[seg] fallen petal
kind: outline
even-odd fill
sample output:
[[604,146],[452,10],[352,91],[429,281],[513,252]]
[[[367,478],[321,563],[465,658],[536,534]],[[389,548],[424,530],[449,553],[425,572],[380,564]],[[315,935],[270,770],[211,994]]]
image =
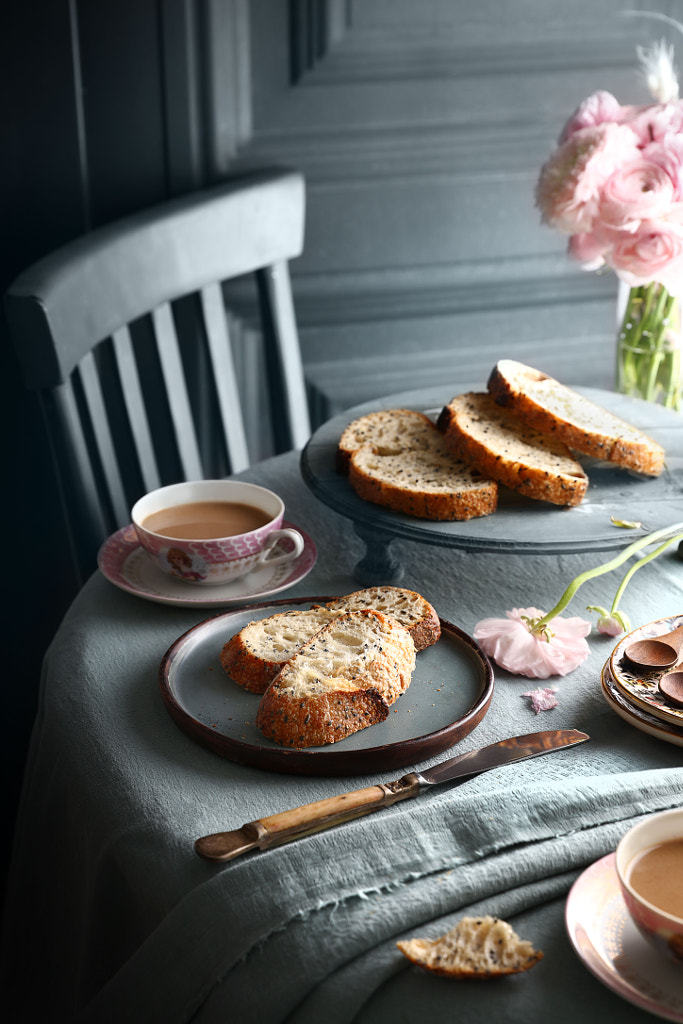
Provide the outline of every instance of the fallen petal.
[[533,711],[537,714],[542,711],[550,710],[559,705],[555,688],[538,688],[538,689],[524,693],[522,697],[530,698]]

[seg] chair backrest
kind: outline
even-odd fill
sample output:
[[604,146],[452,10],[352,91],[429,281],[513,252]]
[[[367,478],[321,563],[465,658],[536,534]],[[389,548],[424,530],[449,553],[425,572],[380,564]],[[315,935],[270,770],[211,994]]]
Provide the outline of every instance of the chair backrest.
[[[243,470],[251,462],[242,406],[255,404],[251,391],[248,403],[240,403],[241,378],[236,369],[245,353],[234,351],[235,334],[243,342],[259,340],[265,400],[257,415],[272,426],[274,453],[302,446],[310,435],[308,408],[287,261],[302,253],[305,197],[303,177],[290,171],[265,170],[232,179],[213,189],[185,196],[98,229],[40,260],[17,278],[5,297],[10,331],[27,387],[38,392],[45,415],[75,560],[82,578],[94,568],[98,547],[112,531],[130,522],[130,506],[144,492],[175,481],[221,476]],[[260,328],[241,330],[241,322],[226,311],[224,284],[238,277],[242,292],[246,274],[255,279]]]

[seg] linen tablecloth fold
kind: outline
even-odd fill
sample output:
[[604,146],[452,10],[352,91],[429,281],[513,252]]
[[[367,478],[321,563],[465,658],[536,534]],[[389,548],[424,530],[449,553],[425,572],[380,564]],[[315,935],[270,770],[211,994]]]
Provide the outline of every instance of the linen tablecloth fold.
[[[683,788],[683,768],[559,782],[517,784],[503,790],[484,776],[450,793],[431,796],[377,814],[350,825],[217,869],[216,876],[183,899],[131,959],[76,1018],[78,1024],[107,1021],[219,1022],[229,1009],[232,1019],[273,1024],[290,1019],[298,1024],[316,1021],[322,1003],[330,1005],[325,1018],[339,1024],[351,1022],[366,997],[405,962],[397,950],[377,969],[375,951],[415,930],[434,937],[446,917],[485,900],[500,916],[534,907],[539,901],[566,892],[577,870],[613,849],[621,835],[644,813],[680,805]],[[353,972],[354,988],[343,986],[338,975],[345,967]]]

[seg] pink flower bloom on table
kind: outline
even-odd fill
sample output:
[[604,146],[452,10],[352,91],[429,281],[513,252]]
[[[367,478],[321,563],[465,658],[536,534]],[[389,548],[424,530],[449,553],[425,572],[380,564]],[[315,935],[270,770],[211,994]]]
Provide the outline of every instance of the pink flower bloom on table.
[[602,223],[614,229],[631,232],[636,232],[642,220],[654,220],[664,216],[673,202],[678,182],[662,164],[641,157],[625,164],[614,171],[603,185],[599,202],[598,215]]
[[584,100],[566,123],[560,136],[560,144],[564,143],[576,132],[584,128],[607,122],[619,123],[628,116],[626,111],[612,94],[604,90],[599,90]]
[[589,648],[584,638],[590,633],[591,623],[577,617],[567,618],[557,616],[539,633],[533,633],[534,624],[542,618],[544,613],[535,608],[507,610],[505,619],[493,618],[481,620],[475,627],[474,636],[486,654],[492,658],[499,666],[514,674],[535,678],[547,678],[554,675],[565,675],[577,668],[588,656]]
[[590,232],[597,214],[601,188],[613,172],[624,163],[638,157],[637,138],[628,126],[606,123],[578,130],[555,152],[542,168],[536,190],[536,202],[545,222],[568,234]]
[[521,697],[530,698],[533,711],[537,714],[543,711],[551,710],[559,704],[556,694],[555,688],[539,688],[535,690],[524,693]]
[[647,284],[652,281],[660,282],[672,295],[683,296],[683,225],[670,221],[654,221],[644,220],[635,234],[624,233],[618,238],[605,258],[621,278],[631,287]]

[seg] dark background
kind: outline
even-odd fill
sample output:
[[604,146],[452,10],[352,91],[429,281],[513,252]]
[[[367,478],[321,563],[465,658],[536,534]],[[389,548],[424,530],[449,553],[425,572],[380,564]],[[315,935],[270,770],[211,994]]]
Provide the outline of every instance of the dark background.
[[[308,208],[305,254],[292,269],[305,368],[312,386],[314,422],[375,395],[444,381],[483,380],[501,355],[520,358],[575,383],[611,387],[615,282],[610,276],[586,275],[566,263],[563,240],[539,224],[533,205],[533,185],[564,120],[584,96],[598,88],[611,89],[625,104],[644,98],[635,73],[635,45],[667,33],[648,21],[620,17],[617,0],[419,0],[175,0],[25,0],[3,4],[0,61],[2,112],[0,293],[27,264],[99,225],[159,201],[215,183],[235,169],[271,163],[295,166],[307,176]],[[36,398],[26,392],[0,315],[4,492],[2,507],[4,666],[1,685],[6,830],[14,818],[44,652],[78,585],[68,554],[57,491]],[[681,18],[681,2],[673,0],[650,6]]]

